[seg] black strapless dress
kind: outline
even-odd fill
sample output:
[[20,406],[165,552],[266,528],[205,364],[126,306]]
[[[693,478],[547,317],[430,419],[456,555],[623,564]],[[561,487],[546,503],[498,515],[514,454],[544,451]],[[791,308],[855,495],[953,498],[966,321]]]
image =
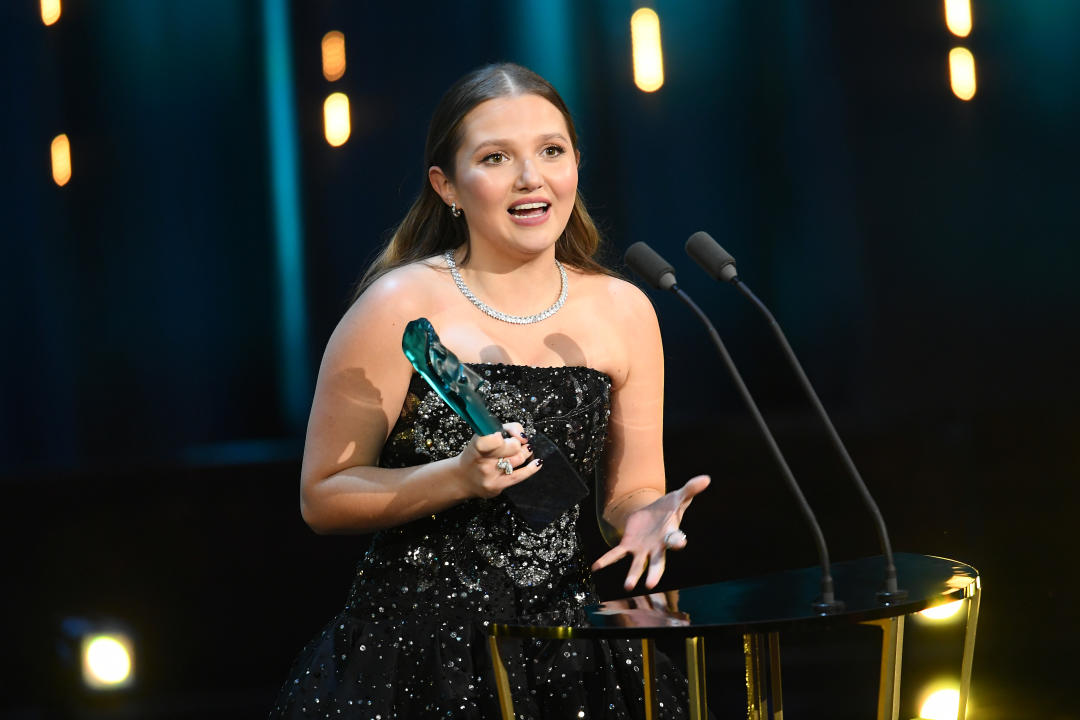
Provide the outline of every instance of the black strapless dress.
[[[490,622],[574,624],[584,621],[583,607],[597,601],[576,527],[581,507],[574,507],[542,531],[533,531],[502,497],[471,500],[437,514],[377,533],[359,567],[345,607],[299,655],[270,717],[393,719],[410,718],[499,719],[500,715],[487,639]],[[644,718],[639,641],[507,641],[504,654],[518,718]],[[604,453],[609,411],[610,379],[601,372],[582,367],[539,367],[472,364],[487,381],[484,390],[490,410],[504,422],[519,421],[529,434],[540,430],[553,440],[588,482],[598,474]],[[461,452],[473,433],[418,375],[414,375],[401,414],[379,459],[382,467],[408,467],[453,456]],[[686,680],[665,663],[659,667],[660,717],[684,717]]]

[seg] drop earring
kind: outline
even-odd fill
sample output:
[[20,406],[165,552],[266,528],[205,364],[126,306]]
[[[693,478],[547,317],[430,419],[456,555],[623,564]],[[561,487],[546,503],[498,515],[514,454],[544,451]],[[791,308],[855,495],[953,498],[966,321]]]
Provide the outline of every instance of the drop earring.
[[457,208],[456,203],[457,202],[453,202],[450,207],[450,214],[455,218],[459,218],[462,214],[462,210]]

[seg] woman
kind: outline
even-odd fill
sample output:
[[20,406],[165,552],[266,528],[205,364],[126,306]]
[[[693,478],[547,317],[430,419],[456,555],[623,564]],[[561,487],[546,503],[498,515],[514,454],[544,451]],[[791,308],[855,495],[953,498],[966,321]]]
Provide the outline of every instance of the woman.
[[[655,315],[645,295],[592,260],[600,238],[577,192],[578,142],[567,107],[550,84],[524,67],[504,63],[482,68],[459,80],[445,95],[432,118],[426,149],[429,182],[361,285],[361,292],[332,335],[321,366],[306,440],[301,481],[301,506],[304,520],[318,533],[377,533],[358,571],[346,608],[301,655],[274,711],[280,716],[429,717],[479,718],[499,716],[485,639],[490,621],[580,623],[585,605],[596,601],[576,532],[577,506],[540,531],[523,522],[500,492],[544,472],[527,439],[540,430],[556,442],[583,478],[601,477],[601,524],[618,544],[591,565],[594,571],[631,556],[624,587],[631,591],[646,571],[645,587],[654,588],[663,573],[665,552],[687,544],[677,525],[691,499],[709,483],[704,475],[665,495],[661,440],[663,377],[661,342]],[[518,717],[638,717],[641,713],[640,661],[629,642],[529,643],[507,657]],[[409,320],[428,317],[446,347],[485,378],[486,404],[505,424],[506,433],[478,437],[416,376],[401,350],[402,333]],[[678,689],[668,688],[666,708],[678,704]]]

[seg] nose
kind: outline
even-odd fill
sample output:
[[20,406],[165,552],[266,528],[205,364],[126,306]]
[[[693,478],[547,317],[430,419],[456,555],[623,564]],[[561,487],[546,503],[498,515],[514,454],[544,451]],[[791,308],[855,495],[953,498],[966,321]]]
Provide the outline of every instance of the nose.
[[517,178],[517,188],[523,190],[533,190],[539,187],[542,183],[542,179],[534,163],[531,159],[525,159],[520,166],[520,171]]

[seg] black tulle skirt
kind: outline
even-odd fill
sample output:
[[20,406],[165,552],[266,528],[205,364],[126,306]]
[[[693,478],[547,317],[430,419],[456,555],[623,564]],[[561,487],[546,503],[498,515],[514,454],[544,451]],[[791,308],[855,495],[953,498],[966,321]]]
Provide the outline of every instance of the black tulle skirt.
[[[387,622],[361,622],[343,612],[331,621],[298,658],[270,716],[276,718],[448,718],[472,720],[501,718],[486,623],[449,617],[413,616]],[[516,718],[645,718],[640,642],[628,640],[563,640],[500,639],[500,654],[508,671]],[[660,655],[656,666],[660,718],[685,718],[686,679]]]

